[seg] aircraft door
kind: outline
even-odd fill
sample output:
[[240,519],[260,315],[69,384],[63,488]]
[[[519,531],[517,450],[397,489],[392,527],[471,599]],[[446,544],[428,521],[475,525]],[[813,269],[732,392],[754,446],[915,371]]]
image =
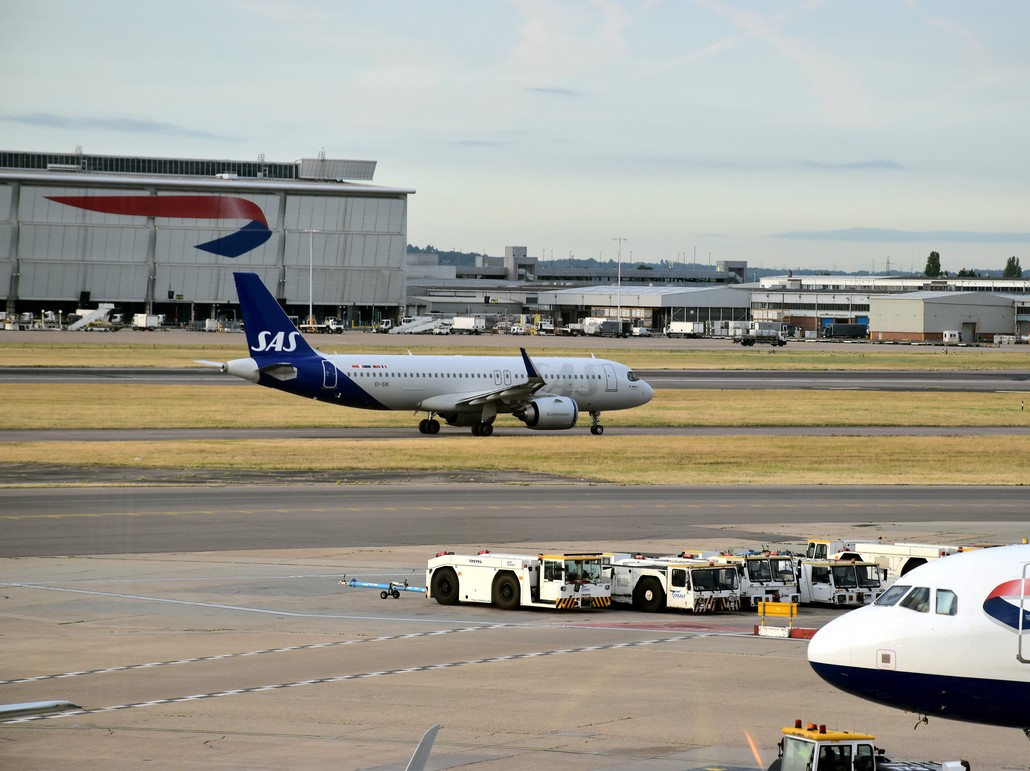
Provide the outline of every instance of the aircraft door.
[[564,564],[562,560],[544,559],[541,567],[542,573],[540,583],[540,601],[556,601],[561,595],[560,587],[564,584],[565,578]]
[[614,368],[611,364],[603,364],[603,368],[605,375],[605,390],[611,392],[617,391],[618,386],[617,381],[617,377]]
[[335,389],[337,386],[337,379],[338,371],[334,365],[329,360],[322,360],[323,370],[323,389]]

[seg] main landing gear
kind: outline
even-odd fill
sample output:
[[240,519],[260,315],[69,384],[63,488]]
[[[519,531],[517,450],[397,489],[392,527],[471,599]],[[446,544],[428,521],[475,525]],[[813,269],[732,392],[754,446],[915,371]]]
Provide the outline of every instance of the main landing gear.
[[492,435],[493,431],[493,426],[491,422],[479,422],[473,424],[471,430],[473,435],[487,437]]
[[592,422],[590,430],[593,435],[600,435],[604,433],[604,428],[600,423],[600,417],[601,413],[598,411],[591,411],[590,414]]
[[423,434],[438,434],[441,427],[439,421],[432,418],[422,419],[419,423],[419,431]]

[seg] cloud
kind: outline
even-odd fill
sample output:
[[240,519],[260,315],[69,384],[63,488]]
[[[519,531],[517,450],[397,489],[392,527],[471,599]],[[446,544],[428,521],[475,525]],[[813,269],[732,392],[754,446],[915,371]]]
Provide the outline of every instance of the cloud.
[[1006,232],[950,231],[909,231],[875,228],[851,228],[847,229],[820,231],[795,231],[773,234],[773,237],[796,240],[812,240],[866,242],[920,243],[925,242],[948,243],[975,243],[979,244],[998,243],[1023,243],[1030,242],[1030,233]]
[[883,159],[871,159],[871,160],[843,163],[829,163],[814,161],[802,161],[798,164],[803,167],[816,170],[837,171],[868,170],[903,170],[902,165],[894,161]]
[[0,115],[0,121],[4,121],[56,129],[81,131],[98,129],[123,133],[154,135],[163,135],[217,140],[222,141],[235,141],[239,138],[167,123],[129,118],[99,118],[62,116],[49,113],[37,112],[23,115]]

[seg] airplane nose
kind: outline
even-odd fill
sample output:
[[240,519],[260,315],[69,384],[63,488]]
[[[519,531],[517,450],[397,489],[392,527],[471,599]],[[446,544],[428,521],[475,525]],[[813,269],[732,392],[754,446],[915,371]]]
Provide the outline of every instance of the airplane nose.
[[654,389],[645,381],[639,381],[641,388],[641,396],[642,398],[640,404],[645,404],[651,401],[654,395]]

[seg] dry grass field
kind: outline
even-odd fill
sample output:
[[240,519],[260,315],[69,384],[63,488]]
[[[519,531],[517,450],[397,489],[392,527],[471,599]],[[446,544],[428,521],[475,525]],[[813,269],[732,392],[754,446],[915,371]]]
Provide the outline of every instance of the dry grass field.
[[[330,427],[340,429],[339,439],[258,441],[10,442],[0,444],[0,461],[23,464],[103,465],[126,467],[213,468],[413,473],[425,471],[522,470],[578,479],[631,484],[1025,484],[1029,476],[1030,437],[1018,434],[983,436],[619,436],[619,426],[676,427],[760,426],[1019,427],[1030,425],[1030,413],[1020,410],[1020,394],[972,393],[907,393],[847,391],[659,390],[651,404],[632,411],[605,413],[606,434],[602,438],[562,432],[476,438],[465,431],[451,436],[421,437],[412,414],[361,411],[329,406],[256,387],[134,385],[130,384],[77,385],[45,383],[36,385],[0,385],[0,425],[9,429],[140,429],[222,427]],[[642,369],[680,368],[689,369],[1030,369],[1030,353],[972,349],[950,353],[862,350],[781,352],[668,350],[641,348],[593,351]],[[232,336],[232,345],[10,343],[0,343],[0,361],[5,366],[195,366],[194,359],[220,360],[242,356],[242,337]],[[411,427],[412,439],[362,440],[346,437],[349,427]],[[496,346],[410,346],[415,353],[501,353]],[[380,340],[354,336],[346,351],[376,350]],[[522,426],[518,421],[502,415],[498,425]]]

